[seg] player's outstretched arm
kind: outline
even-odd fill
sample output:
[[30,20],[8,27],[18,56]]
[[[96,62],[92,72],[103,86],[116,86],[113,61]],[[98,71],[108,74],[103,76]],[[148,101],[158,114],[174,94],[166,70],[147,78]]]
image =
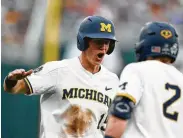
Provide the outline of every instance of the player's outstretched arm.
[[25,93],[29,92],[29,87],[28,89],[27,85],[23,79],[29,75],[32,74],[33,70],[26,71],[23,69],[17,69],[9,73],[6,77],[4,81],[4,91],[14,94]]
[[108,122],[107,127],[105,133],[105,138],[120,138],[124,132],[127,122],[127,120],[123,120],[112,115],[111,115],[108,120]]

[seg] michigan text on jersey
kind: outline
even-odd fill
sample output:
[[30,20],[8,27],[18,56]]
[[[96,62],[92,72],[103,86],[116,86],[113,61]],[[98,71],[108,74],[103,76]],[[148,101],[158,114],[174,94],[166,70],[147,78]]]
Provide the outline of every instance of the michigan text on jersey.
[[85,99],[97,101],[106,105],[109,107],[112,101],[112,99],[106,95],[105,95],[102,93],[92,89],[75,88],[74,88],[70,88],[70,90],[64,89],[63,90],[63,95],[62,99],[67,99],[76,98]]

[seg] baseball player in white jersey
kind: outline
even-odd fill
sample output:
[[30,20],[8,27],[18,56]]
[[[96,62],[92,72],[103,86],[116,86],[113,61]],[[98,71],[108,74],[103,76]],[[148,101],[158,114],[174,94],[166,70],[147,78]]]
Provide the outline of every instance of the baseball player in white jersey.
[[114,50],[116,38],[115,39],[114,24],[109,20],[99,16],[90,16],[83,20],[80,26],[77,37],[77,46],[80,51],[82,51],[80,56],[70,59],[49,62],[41,66],[33,71],[33,70],[26,71],[21,68],[9,73],[4,82],[4,90],[14,94],[23,93],[27,95],[41,95],[40,105],[41,103],[41,121],[40,138],[102,138],[105,130],[107,119],[108,108],[112,102],[112,100],[115,96],[118,88],[119,79],[115,74],[107,70],[101,63],[106,53],[107,54],[111,54]]
[[110,109],[110,116],[108,121],[107,128],[105,134],[105,138],[174,138],[182,138],[183,126],[183,94],[182,96],[183,88],[183,74],[171,64],[176,60],[179,48],[178,40],[178,36],[173,26],[167,23],[157,22],[152,22],[147,24],[141,29],[140,40],[137,44],[136,51],[137,59],[138,63],[132,63],[126,66],[122,72],[120,79],[120,83],[118,93],[113,102]]

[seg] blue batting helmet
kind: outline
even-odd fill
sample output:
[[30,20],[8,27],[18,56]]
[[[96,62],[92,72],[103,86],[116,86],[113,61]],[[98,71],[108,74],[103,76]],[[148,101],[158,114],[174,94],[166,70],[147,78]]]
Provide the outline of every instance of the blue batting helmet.
[[136,45],[136,49],[135,50],[138,62],[139,61],[143,61],[147,59],[149,57],[155,57],[166,56],[171,58],[172,59],[172,63],[175,61],[178,54],[179,49],[178,38],[176,31],[173,26],[167,23],[161,22],[148,22],[150,23],[146,23],[146,25],[141,29],[139,41]]
[[111,54],[113,52],[115,45],[116,40],[115,35],[114,25],[113,25],[112,21],[109,20],[104,18],[105,17],[97,16],[89,16],[85,18],[80,25],[79,30],[77,36],[77,46],[80,51],[84,51],[90,46],[86,43],[85,38],[102,38],[109,39],[111,40],[107,54]]

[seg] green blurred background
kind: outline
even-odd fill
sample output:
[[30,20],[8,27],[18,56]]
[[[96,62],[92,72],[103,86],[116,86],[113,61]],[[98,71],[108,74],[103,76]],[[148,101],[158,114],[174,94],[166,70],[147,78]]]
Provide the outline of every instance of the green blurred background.
[[[15,96],[11,94],[8,94],[3,91],[3,87],[1,87],[1,134],[2,132],[1,138],[36,138],[38,137],[39,127],[39,96],[27,96],[21,95]],[[1,73],[2,71],[1,78],[2,81],[8,73],[13,70],[17,68],[23,68],[28,69],[31,67],[25,66],[12,66],[4,64],[1,64]]]

